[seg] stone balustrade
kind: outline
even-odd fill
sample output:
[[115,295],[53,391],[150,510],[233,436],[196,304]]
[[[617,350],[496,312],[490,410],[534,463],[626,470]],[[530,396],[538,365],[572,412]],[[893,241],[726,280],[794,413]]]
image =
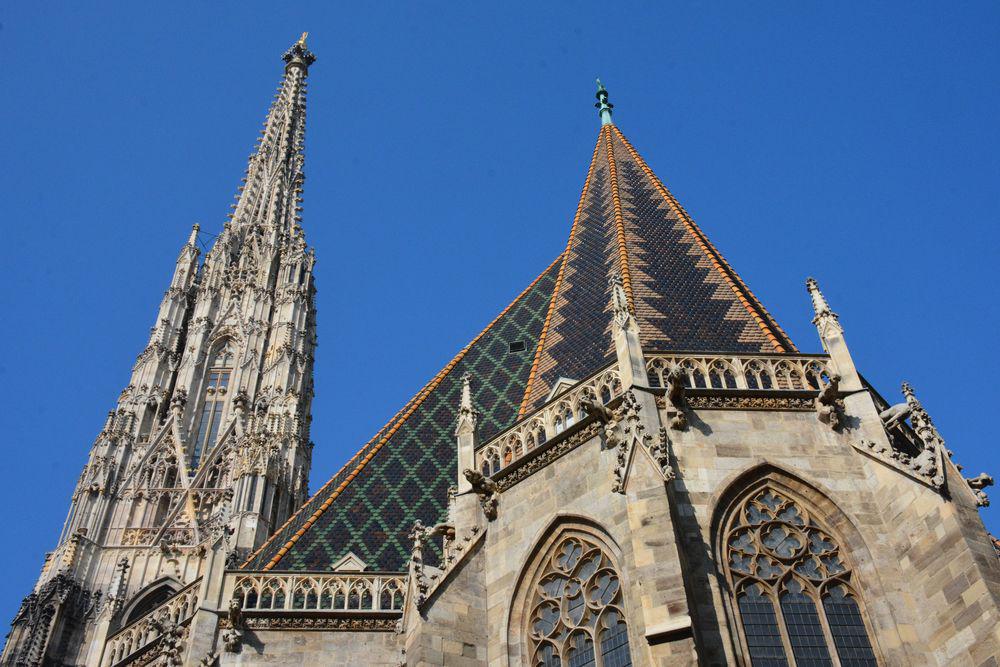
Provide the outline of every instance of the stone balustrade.
[[666,387],[668,373],[675,367],[679,367],[683,373],[685,386],[692,389],[749,390],[817,390],[825,383],[829,373],[829,358],[824,355],[710,355],[653,353],[647,355],[647,369],[650,385],[654,387]]
[[118,631],[107,640],[102,664],[106,667],[129,664],[148,651],[167,633],[174,633],[188,624],[196,612],[198,605],[198,586],[202,580],[198,579],[179,591],[169,599]]
[[244,612],[292,611],[297,612],[342,612],[355,614],[369,612],[402,612],[406,587],[406,575],[358,572],[354,573],[311,573],[238,572],[228,575],[233,578],[232,598],[237,601]]
[[[746,391],[816,391],[827,381],[830,372],[829,359],[826,355],[712,355],[661,353],[646,354],[648,378],[651,388],[663,388],[668,384],[667,376],[675,366],[680,368],[685,387],[692,389]],[[586,417],[585,401],[607,405],[624,392],[616,366],[613,362],[597,373],[555,397],[535,412],[527,415],[515,424],[479,447],[475,459],[478,469],[485,475],[492,476]]]
[[526,416],[513,426],[497,435],[476,452],[476,465],[485,476],[493,475],[584,418],[587,414],[583,406],[587,401],[597,404],[608,404],[624,392],[617,368],[613,364],[555,397],[540,409]]

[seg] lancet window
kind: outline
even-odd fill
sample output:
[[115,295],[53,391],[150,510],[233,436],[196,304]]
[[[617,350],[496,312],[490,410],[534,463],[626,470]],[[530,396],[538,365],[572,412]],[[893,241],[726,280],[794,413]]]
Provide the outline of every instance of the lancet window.
[[197,469],[202,455],[214,445],[218,436],[226,401],[234,360],[234,348],[230,339],[215,348],[211,356],[204,384],[202,407],[196,432],[196,437],[192,444],[190,469],[193,471]]
[[849,561],[835,538],[817,522],[804,505],[769,487],[764,487],[740,502],[728,521],[723,543],[727,579],[735,598],[733,611],[744,652],[750,664],[756,666],[875,666],[877,662]]
[[532,667],[628,667],[632,664],[626,623],[623,611],[621,581],[611,558],[604,549],[580,536],[572,535],[561,539],[545,557],[539,574],[533,584],[526,631]]

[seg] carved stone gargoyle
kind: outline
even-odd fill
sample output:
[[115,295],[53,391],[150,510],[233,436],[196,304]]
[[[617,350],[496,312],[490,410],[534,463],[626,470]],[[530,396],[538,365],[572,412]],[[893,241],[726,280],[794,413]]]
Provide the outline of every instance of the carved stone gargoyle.
[[238,598],[232,598],[229,603],[227,614],[230,627],[220,635],[225,651],[232,653],[238,652],[242,644],[243,634],[243,623],[242,604]]
[[499,488],[495,482],[478,471],[473,469],[467,469],[462,472],[466,478],[470,483],[473,491],[478,497],[482,506],[486,518],[491,521],[495,519],[497,515]]
[[819,421],[835,429],[841,426],[843,420],[844,402],[838,397],[839,389],[840,375],[834,374],[829,377],[829,381],[821,387],[814,403]]
[[888,431],[893,429],[903,422],[910,416],[911,408],[907,403],[903,402],[892,406],[881,412],[879,416],[882,421],[885,428]]
[[984,472],[976,477],[966,479],[966,481],[973,492],[977,500],[977,506],[984,507],[988,507],[990,503],[984,489],[994,485],[994,480],[991,476]]
[[596,401],[585,398],[580,400],[579,406],[585,411],[588,416],[592,415],[596,416],[599,421],[606,424],[615,420],[613,412],[604,405]]
[[665,376],[665,402],[669,419],[669,428],[676,430],[682,430],[687,427],[688,423],[686,412],[685,386],[684,381],[687,373],[678,365],[674,365]]

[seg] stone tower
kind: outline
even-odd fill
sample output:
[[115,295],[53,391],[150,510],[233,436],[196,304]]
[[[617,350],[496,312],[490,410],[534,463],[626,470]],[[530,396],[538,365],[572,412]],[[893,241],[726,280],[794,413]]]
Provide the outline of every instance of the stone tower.
[[205,599],[202,591],[220,585],[224,564],[237,562],[263,543],[307,498],[312,445],[309,438],[316,339],[314,257],[301,228],[307,69],[315,60],[303,37],[284,54],[284,74],[242,181],[233,211],[202,262],[199,254],[197,224],[181,250],[146,347],[137,358],[130,379],[96,439],[78,483],[58,546],[48,554],[37,584],[21,605],[3,654],[3,665],[99,664],[106,637],[170,598]]

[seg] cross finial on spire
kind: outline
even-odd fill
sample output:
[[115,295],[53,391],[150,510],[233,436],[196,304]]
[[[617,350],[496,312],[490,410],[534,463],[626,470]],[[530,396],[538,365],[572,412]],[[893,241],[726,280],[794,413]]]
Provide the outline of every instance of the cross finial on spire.
[[609,94],[599,78],[597,78],[597,90],[596,97],[598,100],[594,107],[598,109],[602,126],[613,124],[611,116],[614,105],[609,102]]

